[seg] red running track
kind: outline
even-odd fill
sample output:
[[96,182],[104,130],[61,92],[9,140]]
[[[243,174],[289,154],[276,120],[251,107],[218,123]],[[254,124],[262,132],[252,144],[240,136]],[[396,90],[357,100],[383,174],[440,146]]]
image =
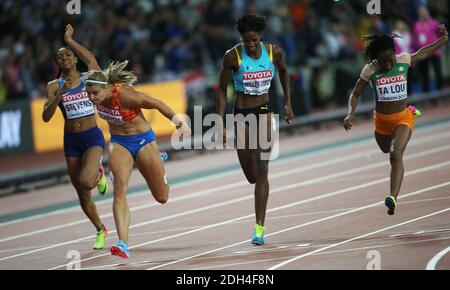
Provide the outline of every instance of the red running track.
[[[450,269],[450,185],[450,107],[446,105],[425,110],[404,157],[406,172],[396,216],[387,216],[383,202],[389,188],[389,169],[388,156],[381,153],[370,135],[373,129],[370,122],[360,120],[350,135],[337,125],[319,131],[303,132],[294,136],[282,136],[280,145],[281,155],[291,154],[290,158],[270,162],[270,194],[266,224],[268,228],[265,247],[257,247],[250,244],[250,237],[254,221],[253,208],[253,186],[247,184],[240,169],[221,170],[225,166],[238,164],[236,153],[232,151],[216,152],[168,162],[165,166],[169,176],[173,178],[199,173],[198,177],[173,186],[168,204],[158,205],[147,190],[129,196],[132,219],[129,241],[131,258],[125,260],[109,255],[109,247],[117,241],[111,210],[112,198],[96,203],[104,222],[111,231],[104,250],[96,251],[91,249],[95,233],[94,229],[77,206],[0,224],[0,269],[65,269],[75,267],[71,263],[74,253],[80,253],[81,269],[362,269],[374,268],[389,269]],[[71,185],[61,185],[25,194],[1,198],[0,215],[11,214],[76,199]],[[130,180],[130,187],[146,184],[138,172],[134,172]],[[204,171],[215,173],[209,176],[199,176]],[[325,145],[331,145],[321,151],[317,148]]]

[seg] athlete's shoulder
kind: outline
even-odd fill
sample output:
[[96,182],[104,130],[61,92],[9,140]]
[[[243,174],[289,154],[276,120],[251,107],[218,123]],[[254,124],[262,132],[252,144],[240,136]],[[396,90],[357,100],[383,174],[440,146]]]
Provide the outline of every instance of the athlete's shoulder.
[[274,63],[279,63],[277,62],[284,59],[284,50],[279,46],[275,44],[267,42],[262,42],[262,45],[263,43],[265,49],[268,56],[271,57],[271,61]]
[[283,49],[279,46],[275,44],[267,42],[264,42],[264,46],[265,44],[266,49],[270,49],[271,46],[272,48],[272,50],[275,51],[275,50],[278,51],[283,51]]
[[373,73],[377,71],[376,64],[373,62],[366,64],[363,68],[360,75],[360,78],[366,81],[369,81]]
[[121,84],[119,88],[118,87],[118,92],[121,99],[126,98],[132,97],[137,94],[138,91],[132,86],[127,84]]
[[243,44],[237,44],[225,52],[224,59],[223,57],[223,62],[224,66],[228,66],[233,67],[237,65],[238,63],[238,57],[242,59],[242,49],[241,45]]
[[397,55],[396,56],[397,63],[404,63],[410,65],[411,63],[411,54],[404,52],[402,53],[401,53]]
[[55,79],[53,80],[48,82],[47,85],[47,89],[52,90],[56,90],[59,86],[59,79]]
[[224,57],[227,58],[232,57],[237,58],[237,54],[238,52],[240,56],[242,53],[242,45],[243,44],[239,43],[234,46],[226,51]]
[[123,92],[127,93],[128,92],[132,92],[136,91],[134,87],[128,84],[121,84],[119,88],[118,87],[119,92]]
[[270,50],[270,46],[272,47],[273,55],[275,59],[280,59],[284,58],[284,51],[280,46],[273,44],[267,43],[267,45],[265,45],[269,48],[268,52]]
[[52,80],[47,83],[48,86],[53,85],[57,85],[59,82],[59,78],[57,79]]

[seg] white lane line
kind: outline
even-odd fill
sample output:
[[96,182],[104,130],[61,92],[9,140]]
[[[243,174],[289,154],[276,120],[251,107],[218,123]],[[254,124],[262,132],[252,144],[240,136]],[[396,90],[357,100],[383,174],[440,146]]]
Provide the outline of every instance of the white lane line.
[[[327,251],[315,254],[312,256],[318,256],[331,254],[342,253],[367,250],[384,248],[389,247],[401,246],[415,244],[431,242],[436,241],[449,240],[450,237],[443,237],[441,238],[437,238],[406,242],[387,244],[368,246],[356,248],[347,249],[343,250]],[[233,267],[245,265],[254,265],[267,262],[271,262],[283,260],[295,257],[295,255],[292,255],[284,257],[265,259],[259,259],[256,261],[251,261],[234,263],[209,266],[199,268],[191,269],[194,270],[223,269],[226,267]],[[218,258],[227,258],[234,257],[235,255],[225,255]],[[200,259],[194,260],[198,262]],[[352,268],[350,265],[348,269]]]
[[[384,201],[382,201],[365,206],[334,215],[319,219],[282,230],[266,235],[267,237],[275,235],[314,224],[329,220],[360,211],[373,207],[384,204]],[[246,240],[211,250],[191,256],[159,265],[155,267],[149,268],[148,270],[158,269],[167,266],[193,259],[198,257],[206,255],[226,249],[241,245],[249,242],[249,240]],[[425,192],[444,187],[449,186],[450,182],[446,182],[441,184],[430,187],[423,189],[407,194],[400,196],[399,199],[403,199],[407,197],[414,196]],[[362,188],[360,187],[353,187],[353,191]]]
[[[335,213],[355,209],[355,207],[351,207],[347,208],[341,208],[332,210],[316,211],[305,212],[296,214],[281,215],[271,216],[270,219],[272,221],[280,219],[308,216],[324,214]],[[442,200],[446,200],[450,199],[450,197],[438,197],[440,198],[435,198],[421,199],[409,201],[404,201],[402,202],[402,206],[409,204],[423,203],[426,202]],[[242,221],[240,222],[236,222],[236,224],[245,222],[246,221]]]
[[[342,172],[337,173],[323,177],[318,178],[295,184],[286,186],[273,190],[272,194],[277,192],[324,181],[347,174],[360,173],[361,171],[384,166],[388,163],[384,161],[381,162]],[[2,261],[27,255],[67,245],[72,243],[94,238],[95,236],[90,236],[74,240],[56,244],[52,246],[26,252],[6,257],[0,259]],[[450,145],[439,147],[406,156],[404,160],[408,160],[422,157],[450,149]],[[163,220],[171,219],[192,213],[206,210],[217,207],[216,205],[200,208],[195,210],[164,217]],[[445,163],[440,163],[439,165],[435,165],[407,173],[405,176],[409,174],[415,174],[427,171],[428,170],[434,170],[435,166],[441,167],[449,165]],[[131,226],[130,228],[140,227],[141,226],[150,224],[156,222],[153,220]],[[242,198],[238,198],[221,204],[226,205],[241,201],[242,201]],[[375,181],[365,186],[369,186],[373,184],[377,184],[389,180],[389,178],[379,180]],[[243,198],[244,200],[253,198],[253,195],[249,195]],[[194,231],[199,231],[210,228],[208,227],[197,229]],[[316,198],[320,199],[329,196],[327,195],[323,195]],[[279,208],[282,209],[292,206],[292,204],[290,205]],[[172,238],[176,236],[170,236],[167,238]],[[244,219],[241,217],[236,220]],[[115,230],[110,232],[113,233],[117,231]],[[96,256],[89,259],[95,258],[100,256]],[[193,231],[189,231],[185,233],[190,233]],[[161,219],[157,219],[157,221],[161,221]],[[251,217],[254,215],[248,215]],[[230,222],[235,221],[233,220],[229,221]],[[131,250],[133,247],[130,247]]]
[[[140,262],[126,263],[120,263],[105,265],[90,267],[84,268],[80,268],[80,270],[96,270],[112,268],[119,267],[137,267],[147,265],[151,265],[156,263],[158,262],[150,261],[138,261]],[[121,268],[120,269],[118,268],[117,270],[120,270]]]
[[[289,158],[276,160],[270,163],[272,169],[277,166],[283,165],[300,160],[315,157],[324,154],[329,154],[333,152],[338,152],[357,147],[364,146],[374,143],[373,139],[364,139],[366,140],[356,141],[347,145],[343,145],[333,148],[328,148],[295,156]],[[171,190],[209,181],[238,174],[241,174],[242,170],[239,168],[238,168],[223,172],[178,183],[171,186]],[[79,210],[79,205],[49,213],[41,214],[30,217],[24,218],[2,223],[0,223],[0,227],[31,220],[77,210]],[[428,136],[418,139],[424,143],[447,138],[450,137],[450,133],[441,135],[436,135]],[[148,195],[148,190],[142,190],[130,195],[129,199]],[[113,202],[111,198],[96,202],[96,205],[102,205],[109,202]],[[414,146],[414,142],[410,141],[410,146]],[[89,221],[87,218],[82,221],[84,223]],[[179,200],[171,199],[172,203]],[[367,152],[368,153],[377,150],[372,150]],[[142,209],[141,207],[134,210]],[[191,197],[197,197],[196,195]],[[107,214],[105,217],[109,217]]]
[[[269,175],[269,179],[272,180],[315,169],[326,168],[332,165],[358,159],[365,156],[366,152],[361,152],[359,153],[311,164]],[[199,197],[222,191],[234,189],[248,185],[246,181],[242,181],[211,188],[193,193],[170,199],[170,202],[173,203],[178,201],[187,200],[195,197]],[[0,243],[49,232],[55,230],[64,229],[70,226],[78,225],[90,221],[86,219],[82,220],[63,224],[22,234],[11,236],[6,238],[0,239]],[[418,153],[410,155],[409,158],[413,158],[422,157],[423,154],[433,154],[438,152],[447,150],[448,146],[440,147]],[[133,212],[157,206],[160,204],[156,202],[148,203],[130,208],[130,212]],[[384,161],[369,165],[368,168],[376,168],[384,165],[387,162]],[[341,172],[331,176],[339,177],[354,173],[358,171],[352,171],[350,173],[344,174]],[[106,218],[113,217],[113,213],[110,213],[99,216],[103,220]],[[358,169],[359,170],[366,170],[365,166]],[[426,140],[431,140],[430,138],[426,138]],[[370,150],[374,152],[379,150]],[[329,175],[324,178],[328,179]],[[416,143],[421,143],[422,140]],[[407,160],[408,156],[404,159]],[[315,182],[317,181],[311,180],[311,181]]]
[[[271,163],[272,171],[275,166],[283,165],[292,162],[334,152],[338,152],[357,147],[374,143],[373,138],[369,139],[358,141],[333,148],[326,148],[318,151],[302,154],[286,159],[276,160]],[[210,181],[216,179],[241,173],[241,169],[233,169],[229,171],[178,183],[172,186],[172,190],[194,184]],[[24,218],[2,223],[0,223],[0,227],[51,216],[79,210],[79,205],[49,213],[41,214],[30,217]],[[418,138],[413,140],[409,143],[408,148],[430,142],[441,140],[450,137],[450,132],[445,132],[445,133]],[[450,122],[445,122],[445,123],[429,126],[425,128],[419,128],[417,132],[425,132],[444,127],[449,126]],[[56,226],[48,229],[49,231],[89,222],[89,219],[84,219],[77,222],[72,222],[65,225]],[[129,199],[140,197],[148,194],[148,190],[143,190],[130,195]],[[135,211],[159,205],[156,203],[146,204],[146,207],[138,207],[130,208],[130,211]],[[379,153],[379,149],[377,149],[364,152],[366,157],[372,154]],[[112,202],[112,198],[97,202],[96,205],[101,205]],[[186,195],[182,198],[189,199],[199,197],[194,194],[192,195]],[[183,200],[183,199],[172,198],[170,201],[172,203]],[[111,214],[101,215],[101,218],[111,217]],[[352,158],[347,160],[348,161],[352,160]]]
[[[393,246],[409,244],[420,243],[431,241],[450,240],[450,236],[445,236],[447,237],[443,237],[428,239],[424,239],[416,241],[402,242],[387,244],[383,244],[351,248],[343,250],[337,250],[321,252],[314,255],[324,255],[334,253],[340,253],[350,251],[355,251],[367,249],[378,248],[386,246]],[[217,255],[212,257],[203,257],[195,259],[192,259],[192,262],[201,263],[199,262],[210,260],[216,260],[222,258],[228,258],[238,256],[244,256],[247,254],[252,254],[251,250],[244,250],[240,251],[237,251],[232,254]],[[283,252],[284,249],[289,250],[299,250],[294,246],[278,246],[280,247],[269,248],[263,253],[270,252]],[[381,237],[379,238],[372,238],[369,242],[375,242],[380,243],[391,240],[389,237]],[[330,245],[329,243],[322,243],[318,244],[312,245],[306,248],[318,248]],[[281,258],[277,258],[273,260],[283,260],[287,258],[292,258],[297,255],[290,255],[292,256]],[[361,241],[361,243],[368,243],[369,241]],[[255,263],[259,263],[259,259],[258,261],[252,261]],[[251,261],[247,263],[252,263]]]
[[[271,194],[291,189],[302,186],[325,181],[331,178],[337,177],[343,174],[351,174],[361,172],[362,168],[368,169],[384,166],[386,162],[381,162],[378,164],[374,164],[334,174],[319,178],[285,186],[272,190]],[[311,198],[266,211],[269,213],[275,211],[284,209],[301,204],[310,202],[351,191],[367,187],[389,181],[389,178],[384,178],[360,185],[345,189]],[[254,214],[250,214],[245,216],[233,219],[220,223],[174,235],[129,247],[131,249],[138,247],[189,234],[200,231],[206,230],[210,228],[227,224],[254,216]],[[409,176],[444,167],[450,165],[450,161],[422,168],[406,173],[405,176]],[[429,150],[414,154],[404,158],[404,160],[426,156],[428,154],[436,153],[436,151],[444,150],[445,147],[450,150],[450,145]],[[25,255],[30,253],[24,253],[4,258],[1,258],[0,261]],[[153,221],[148,221],[133,226],[130,228],[146,225],[155,222]],[[92,257],[79,261],[81,262],[108,255],[107,254]],[[251,195],[237,199],[240,201],[253,198],[253,195]],[[55,269],[66,265],[62,265],[50,269]],[[235,200],[230,200],[229,203],[234,203]],[[185,214],[183,213],[177,215],[177,217]],[[163,218],[166,219],[170,217],[170,216]],[[54,247],[58,247],[57,243]],[[67,245],[67,242],[62,244]]]
[[426,215],[416,218],[400,223],[387,227],[362,235],[337,243],[321,248],[315,250],[295,257],[285,261],[277,264],[267,269],[270,270],[276,270],[289,264],[293,262],[320,252],[357,240],[388,230],[418,221],[437,215],[448,212],[450,211],[450,207],[446,209],[442,210]]
[[405,234],[403,234],[394,234],[389,236],[392,238],[398,237],[403,235]]
[[435,270],[435,268],[440,259],[446,255],[450,250],[450,246],[437,253],[430,261],[429,261],[426,267],[426,270]]
[[[366,152],[361,152],[361,153],[349,155],[342,157],[332,159],[321,162],[298,167],[294,169],[281,172],[269,175],[269,179],[272,180],[293,174],[321,168],[325,168],[329,166],[358,159],[364,157]],[[226,185],[214,187],[177,197],[170,198],[170,203],[172,204],[176,202],[182,201],[204,196],[223,191],[234,189],[248,185],[247,181],[240,181],[238,182],[234,182]],[[77,225],[90,222],[88,219],[85,219],[77,221],[63,224],[17,235],[6,238],[0,239],[0,243],[44,233]],[[158,203],[153,201],[148,203],[130,208],[130,212],[133,212],[153,207],[161,205]],[[100,215],[101,220],[102,219],[113,217],[112,213]],[[294,158],[288,160],[284,160],[283,164],[296,162]],[[172,190],[182,187],[182,186],[178,184],[172,187]],[[148,196],[148,189],[141,192],[145,192]],[[75,208],[78,209],[79,205]],[[375,149],[370,151],[376,151]],[[136,197],[134,193],[133,197]],[[63,212],[64,210],[58,212]]]

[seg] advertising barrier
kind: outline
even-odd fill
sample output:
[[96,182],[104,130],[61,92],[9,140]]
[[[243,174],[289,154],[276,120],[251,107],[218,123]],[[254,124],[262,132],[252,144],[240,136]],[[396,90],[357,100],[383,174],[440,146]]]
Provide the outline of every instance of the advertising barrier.
[[[58,150],[62,150],[63,146],[63,133],[64,119],[59,108],[51,120],[46,124],[42,119],[42,112],[45,101],[45,98],[31,101],[31,117],[34,147],[36,153],[40,153]],[[143,92],[166,103],[170,107],[178,114],[185,114],[187,109],[187,101],[185,95],[185,87],[183,81],[172,81],[161,83],[139,85],[135,86],[136,90]],[[169,135],[175,130],[175,126],[156,110],[142,110],[147,120],[151,125],[157,136],[165,136]],[[99,127],[103,132],[106,140],[109,141],[110,137],[107,123],[97,116],[97,123]]]
[[29,101],[25,100],[23,101],[13,102],[0,106],[0,157],[8,156],[23,153],[31,153],[34,149],[32,134]]

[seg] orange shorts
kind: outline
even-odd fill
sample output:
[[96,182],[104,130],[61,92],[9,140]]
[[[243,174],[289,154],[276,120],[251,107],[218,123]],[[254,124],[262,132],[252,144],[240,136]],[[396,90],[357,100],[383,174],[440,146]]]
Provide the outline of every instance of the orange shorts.
[[400,125],[405,125],[409,127],[412,131],[414,128],[414,117],[412,113],[408,108],[403,111],[398,113],[390,114],[383,114],[376,112],[374,116],[375,124],[375,131],[380,134],[385,135],[392,135],[396,127]]

